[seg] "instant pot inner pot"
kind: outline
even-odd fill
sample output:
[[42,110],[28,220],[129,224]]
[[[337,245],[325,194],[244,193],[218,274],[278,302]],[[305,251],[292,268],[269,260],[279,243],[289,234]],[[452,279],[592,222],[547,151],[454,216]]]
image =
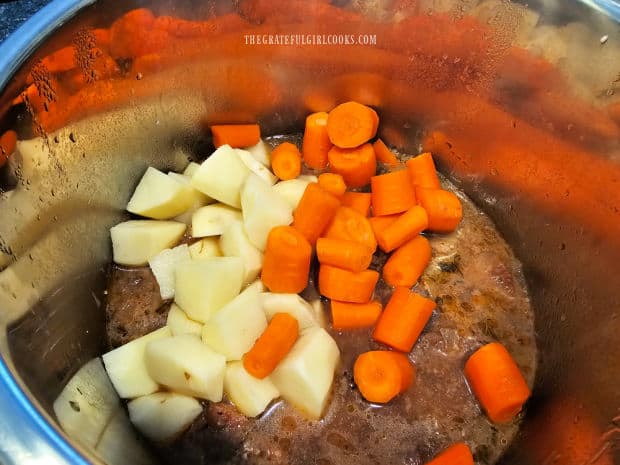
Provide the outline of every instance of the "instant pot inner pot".
[[[96,2],[50,36],[7,84],[0,98],[0,134],[15,129],[19,142],[0,171],[0,350],[11,372],[45,421],[55,423],[52,404],[70,378],[86,363],[106,351],[104,302],[107,269],[111,259],[109,227],[127,218],[126,203],[147,166],[181,172],[189,160],[200,160],[213,149],[207,125],[217,123],[258,122],[264,135],[299,133],[309,112],[330,110],[337,103],[353,99],[376,108],[381,118],[381,138],[404,153],[433,152],[439,169],[490,216],[523,265],[534,313],[539,359],[534,389],[518,434],[499,464],[620,464],[618,421],[620,410],[620,319],[618,315],[620,280],[620,195],[618,81],[620,46],[619,23],[579,3],[538,2],[529,6],[496,0],[393,2],[274,2],[243,0],[235,3],[151,2]],[[104,453],[66,433],[67,440],[86,457],[111,463],[137,463],[144,458],[138,438]],[[358,45],[269,44],[269,36],[338,35],[356,37]],[[48,57],[65,46],[72,65],[65,69]],[[169,24],[168,16],[188,19],[179,29],[164,32],[153,24]],[[124,21],[135,8],[150,8],[143,21]],[[120,436],[135,438],[130,428]]]

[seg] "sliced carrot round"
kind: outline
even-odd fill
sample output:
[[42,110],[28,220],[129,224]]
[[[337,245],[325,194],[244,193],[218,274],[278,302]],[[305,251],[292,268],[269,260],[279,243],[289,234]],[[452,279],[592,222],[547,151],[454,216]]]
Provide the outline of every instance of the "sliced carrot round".
[[332,110],[329,114],[327,124],[327,133],[332,143],[336,146],[342,148],[353,148],[365,143],[372,139],[376,134],[379,122],[379,118],[376,112],[371,108],[356,102],[351,101],[339,105]]

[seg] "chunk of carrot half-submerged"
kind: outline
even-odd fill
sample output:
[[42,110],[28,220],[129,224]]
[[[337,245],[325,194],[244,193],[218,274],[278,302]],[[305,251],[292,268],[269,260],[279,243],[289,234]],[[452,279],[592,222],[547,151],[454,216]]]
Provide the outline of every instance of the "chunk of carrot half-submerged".
[[354,364],[354,380],[362,396],[368,401],[378,403],[387,403],[399,394],[405,391],[413,383],[415,376],[415,369],[405,354],[389,351],[369,351],[359,355]]
[[406,164],[408,170],[410,174],[413,185],[426,188],[440,188],[440,183],[432,156],[430,153],[424,153],[408,160]]
[[8,158],[14,151],[16,147],[17,141],[17,135],[15,131],[9,130],[4,133],[0,138],[0,167],[2,167],[6,162]]
[[289,142],[284,142],[275,147],[271,153],[271,166],[274,173],[280,180],[289,180],[297,178],[301,172],[301,154],[297,146]]
[[314,169],[323,169],[327,166],[328,160],[328,153],[332,146],[327,131],[327,126],[328,114],[325,112],[318,112],[307,116],[306,121],[302,148],[303,160],[307,166]]
[[377,301],[373,301],[366,303],[355,303],[343,302],[332,300],[331,305],[332,327],[337,330],[365,328],[373,326],[376,322],[382,311],[382,304]]
[[377,242],[369,220],[366,216],[351,208],[345,207],[338,208],[329,225],[323,235],[328,238],[348,240],[359,243],[365,246],[374,253],[377,246]]
[[397,219],[390,224],[386,226],[383,230],[375,229],[376,239],[381,249],[386,252],[390,252],[404,244],[408,241],[412,239],[428,227],[428,216],[425,209],[420,206],[414,206],[399,216]]
[[471,355],[465,365],[465,374],[473,392],[491,420],[496,423],[506,423],[512,420],[520,411],[531,393],[529,388],[519,368],[508,351],[502,344],[495,342],[483,346]]
[[400,213],[406,211],[416,204],[415,190],[410,177],[409,173],[406,169],[371,177],[372,202],[373,214],[377,216],[382,216]]
[[332,221],[340,205],[340,203],[338,199],[323,189],[316,183],[310,183],[306,188],[297,207],[293,213],[294,220],[292,226],[302,233],[311,245],[315,244],[317,240]]
[[336,197],[340,199],[343,197],[347,188],[346,184],[342,176],[338,174],[334,173],[324,173],[318,176],[318,182],[319,186]]
[[213,143],[216,148],[221,146],[227,144],[234,148],[239,148],[250,147],[257,144],[260,140],[260,128],[258,124],[232,124],[230,125],[214,125],[210,127],[213,137]]
[[298,323],[296,319],[287,313],[277,313],[273,317],[265,330],[262,334],[256,341],[250,351],[243,356],[243,364],[245,369],[253,376],[257,378],[262,379],[269,375],[277,366],[279,362],[283,359],[293,346],[298,337],[299,329]]
[[474,462],[472,454],[468,446],[463,441],[452,445],[447,448],[425,465],[474,465]]
[[392,286],[412,287],[418,280],[426,268],[432,256],[432,250],[429,242],[424,236],[416,236],[415,238],[398,248],[389,258],[385,264],[382,271],[385,282]]
[[462,219],[462,205],[458,197],[453,193],[449,191],[440,189],[416,187],[416,194],[419,205],[423,207],[427,213],[428,217],[428,229],[434,232],[445,233],[454,231]]
[[373,147],[369,144],[364,144],[358,147],[346,149],[344,148],[334,147],[329,151],[328,156],[331,171],[341,175],[348,187],[361,187],[367,185],[370,181],[371,177],[376,174],[376,159]]
[[266,287],[272,292],[289,293],[299,293],[307,286],[312,252],[312,247],[302,233],[290,226],[279,226],[272,229],[268,235],[263,264],[261,279]]
[[372,296],[379,277],[378,271],[370,270],[366,270],[359,272],[354,272],[327,265],[321,265],[319,269],[319,290],[322,295],[331,299],[341,301],[355,303],[365,303],[369,302]]
[[359,272],[367,269],[371,262],[373,254],[373,251],[363,244],[343,239],[323,238],[319,238],[316,244],[317,258],[320,263],[338,267],[344,269],[355,272]]
[[434,301],[421,296],[404,287],[396,287],[389,301],[379,319],[373,333],[373,339],[403,352],[410,352],[430,318],[436,305]]
[[367,142],[375,136],[378,128],[379,118],[377,114],[372,108],[354,101],[350,101],[337,106],[329,112],[327,123],[327,132],[330,140],[336,147],[343,148],[352,148],[357,147]]

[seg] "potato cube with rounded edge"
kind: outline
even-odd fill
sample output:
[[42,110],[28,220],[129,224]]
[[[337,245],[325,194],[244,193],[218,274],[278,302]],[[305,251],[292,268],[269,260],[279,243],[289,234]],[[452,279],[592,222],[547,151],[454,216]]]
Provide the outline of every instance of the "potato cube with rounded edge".
[[159,286],[161,296],[163,300],[172,299],[175,293],[175,269],[178,264],[191,260],[188,244],[183,244],[174,248],[164,250],[149,260],[149,265],[154,275]]
[[194,260],[183,263],[176,267],[175,276],[175,302],[185,311],[190,319],[204,323],[210,319],[211,315],[228,303],[239,294],[242,286],[244,274],[244,267],[242,259],[237,257],[217,257],[203,260]]
[[152,167],[148,167],[134,192],[126,208],[129,212],[149,218],[158,219],[170,219],[186,211],[191,205],[194,199],[190,186],[179,181]]
[[223,256],[219,243],[219,237],[212,236],[204,238],[190,245],[189,248],[190,255],[193,260],[199,260]]
[[221,401],[223,393],[223,384],[226,361],[224,356],[213,351],[199,339],[189,334],[172,336],[149,342],[145,349],[145,362],[149,375],[157,382],[178,393],[217,402]]
[[227,364],[224,382],[224,390],[228,398],[237,408],[240,412],[249,417],[255,417],[263,413],[271,401],[279,397],[279,391],[268,377],[261,379],[256,378],[247,372],[240,361],[235,361]]
[[128,403],[128,408],[131,422],[145,437],[158,442],[167,442],[171,441],[185,431],[202,411],[202,406],[197,400],[191,397],[171,392],[159,392],[153,394],[140,397]]
[[173,247],[179,242],[186,230],[186,224],[170,221],[141,220],[131,220],[116,225],[110,229],[113,251],[113,258],[114,262],[121,265],[138,266],[146,265],[149,260],[165,249]]
[[200,237],[215,236],[221,235],[231,224],[242,219],[242,215],[240,211],[223,204],[214,204],[202,207],[195,211],[192,217],[192,236],[196,238]]
[[240,257],[244,263],[245,271],[244,284],[252,283],[258,276],[262,268],[263,258],[263,253],[251,243],[247,235],[241,222],[234,222],[223,233],[220,238],[220,248],[224,256],[231,256]]
[[173,302],[168,313],[166,325],[170,328],[171,333],[175,336],[183,334],[190,334],[201,338],[202,328],[203,324],[190,319],[184,311]]

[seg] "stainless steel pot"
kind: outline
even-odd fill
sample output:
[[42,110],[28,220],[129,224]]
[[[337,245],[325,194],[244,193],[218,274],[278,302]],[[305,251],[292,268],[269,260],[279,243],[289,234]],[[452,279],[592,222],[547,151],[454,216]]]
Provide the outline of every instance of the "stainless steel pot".
[[[99,462],[94,451],[68,438],[55,423],[50,405],[71,375],[86,361],[104,351],[104,318],[100,309],[105,266],[110,260],[108,228],[123,218],[125,201],[147,164],[179,170],[190,156],[208,144],[204,122],[258,120],[266,133],[286,132],[301,127],[303,113],[345,98],[365,99],[380,110],[385,127],[384,139],[413,153],[421,144],[435,152],[442,169],[492,217],[524,265],[536,317],[537,343],[541,354],[534,393],[520,435],[500,463],[505,464],[620,464],[618,417],[620,413],[620,235],[620,121],[617,96],[620,55],[620,7],[612,0],[569,2],[539,1],[528,6],[505,2],[419,0],[415,2],[343,2],[342,16],[322,19],[320,2],[281,6],[246,7],[244,2],[134,1],[55,0],[0,46],[0,133],[14,128],[22,141],[0,172],[0,443],[0,461],[7,464]],[[249,21],[243,28],[228,30],[223,20],[211,19],[212,30],[198,47],[187,36],[173,52],[161,53],[169,44],[154,34],[119,28],[115,33],[135,40],[131,47],[144,47],[140,61],[112,51],[119,69],[107,77],[88,56],[101,45],[95,32],[138,6],[189,19],[221,18],[240,9]],[[251,45],[247,33],[349,34],[369,42],[352,48]],[[78,73],[52,72],[38,61],[67,45],[75,51]],[[37,92],[25,107],[20,101],[34,82]],[[414,28],[406,25],[409,16],[421,18]],[[68,87],[71,78],[79,80],[78,89]],[[350,15],[362,11],[362,21]]]

